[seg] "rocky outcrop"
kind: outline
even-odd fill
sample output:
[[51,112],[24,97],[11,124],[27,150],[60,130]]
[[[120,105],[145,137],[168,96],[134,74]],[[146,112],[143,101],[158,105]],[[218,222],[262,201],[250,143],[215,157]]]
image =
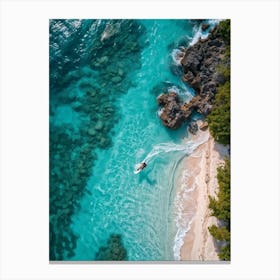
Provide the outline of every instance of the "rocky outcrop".
[[217,73],[217,66],[222,60],[224,58],[227,44],[224,39],[220,36],[218,30],[220,26],[216,26],[210,33],[206,39],[201,39],[195,44],[186,49],[183,57],[181,60],[181,64],[183,71],[182,80],[192,87],[196,91],[196,95],[189,103],[181,103],[176,93],[167,93],[163,94],[158,97],[158,104],[162,107],[160,117],[164,125],[172,129],[177,129],[184,121],[188,121],[192,113],[195,111],[206,116],[211,112],[214,99],[218,85],[225,83],[222,75]]
[[173,93],[168,93],[160,95],[157,99],[159,105],[163,107],[160,113],[160,117],[162,121],[163,124],[167,127],[172,129],[176,129],[181,126],[181,124],[185,121],[185,117],[181,108],[181,105],[178,96],[175,92],[171,92]]
[[223,82],[222,78],[216,74],[216,67],[221,61],[224,55],[226,48],[226,42],[218,34],[216,27],[209,35],[207,39],[200,39],[195,45],[191,46],[187,49],[183,58],[181,62],[184,72],[182,79],[190,85],[196,92],[198,94],[202,96],[207,96],[214,97],[217,90],[218,85]]
[[207,30],[210,26],[208,23],[202,23],[201,25],[201,29],[203,32]]
[[162,94],[157,98],[158,104],[162,107],[159,115],[161,119],[163,124],[167,127],[172,129],[176,129],[180,127],[183,122],[187,121],[195,109],[199,113],[206,115],[211,111],[212,107],[209,103],[208,97],[202,97],[199,95],[195,96],[189,103],[182,103],[178,96],[174,91],[170,93]]
[[196,134],[198,130],[198,126],[197,122],[193,121],[189,124],[189,128],[188,129],[191,134],[195,135]]

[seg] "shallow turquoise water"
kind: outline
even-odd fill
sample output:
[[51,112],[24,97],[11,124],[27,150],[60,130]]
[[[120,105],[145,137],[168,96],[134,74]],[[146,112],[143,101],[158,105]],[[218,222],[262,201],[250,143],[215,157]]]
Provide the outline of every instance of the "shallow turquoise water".
[[[172,57],[175,48],[182,44],[187,45],[194,34],[193,26],[186,20],[142,20],[138,25],[146,30],[139,37],[143,45],[136,55],[130,53],[130,57],[122,56],[123,70],[129,69],[121,85],[117,83],[110,84],[106,79],[107,73],[105,69],[103,74],[94,69],[99,58],[93,56],[94,68],[81,61],[87,61],[86,53],[92,46],[89,42],[99,35],[98,28],[104,28],[103,22],[80,21],[55,24],[52,29],[53,35],[60,29],[64,30],[66,44],[57,47],[55,39],[50,52],[55,58],[51,68],[58,71],[66,82],[59,84],[60,79],[53,75],[51,84],[50,107],[50,127],[54,135],[59,128],[67,134],[60,134],[66,139],[70,138],[67,149],[58,155],[57,148],[65,143],[59,143],[60,137],[54,137],[50,144],[55,143],[51,164],[50,205],[51,210],[50,215],[53,222],[51,244],[55,243],[58,248],[53,254],[55,259],[82,260],[93,260],[100,247],[105,245],[111,234],[120,234],[129,260],[174,260],[173,246],[177,229],[174,223],[173,200],[174,191],[173,178],[177,166],[184,155],[192,148],[182,144],[182,138],[187,136],[186,127],[173,131],[168,130],[162,125],[158,115],[157,95],[161,93],[160,89],[175,90],[186,100],[191,99],[193,92],[181,81],[179,73],[173,75],[170,66],[176,64]],[[70,47],[76,46],[75,55],[81,58],[77,65],[61,49]],[[74,253],[67,255],[63,252],[67,245],[59,246],[60,238],[65,241],[70,239]],[[133,174],[135,164],[144,160],[149,164],[140,174]],[[80,195],[79,191],[65,199],[71,189],[76,188],[77,182],[83,189],[86,185],[86,193]],[[87,96],[87,91],[98,86],[99,98],[92,97],[81,103]],[[75,161],[77,158],[78,164],[65,169],[55,167],[59,163],[64,166],[66,160]],[[91,127],[92,122],[102,127],[102,136],[99,127],[90,135],[82,130]],[[60,224],[60,217],[67,214],[66,231]],[[118,52],[116,48],[114,61],[109,55],[109,63],[118,64]],[[59,57],[61,57],[70,65],[65,71]],[[90,102],[96,102],[92,108],[80,109]],[[80,36],[70,41],[68,40],[78,32]],[[102,53],[103,61],[108,60],[104,56],[108,56],[106,51]],[[110,109],[104,107],[104,103],[110,104]],[[63,205],[69,201],[69,210]],[[77,166],[83,171],[76,174]],[[70,183],[65,181],[66,172],[69,179]],[[59,195],[64,199],[60,206]],[[53,203],[59,206],[53,209]],[[64,192],[56,190],[65,188]],[[85,148],[87,152],[80,151]],[[122,90],[122,94],[117,93]]]
[[133,77],[134,86],[118,100],[117,105],[120,111],[120,121],[114,128],[113,147],[108,150],[99,151],[93,174],[88,183],[88,189],[92,192],[92,196],[87,196],[83,199],[81,212],[74,218],[73,229],[81,235],[78,240],[75,259],[80,260],[86,260],[91,259],[96,251],[109,237],[113,233],[118,233],[122,235],[124,245],[128,252],[128,260],[173,260],[172,244],[174,239],[170,217],[172,209],[172,175],[178,161],[182,156],[182,152],[164,152],[152,158],[143,172],[137,175],[133,173],[134,165],[144,159],[154,146],[163,143],[169,143],[172,150],[172,144],[179,143],[184,135],[185,130],[170,132],[162,126],[157,115],[157,107],[155,95],[151,94],[152,88],[161,81],[173,83],[185,87],[180,81],[179,77],[174,76],[170,71],[169,67],[171,55],[168,45],[173,43],[192,31],[182,27],[175,21],[144,21],[148,31],[146,40],[151,44],[143,50],[141,58],[142,66]]

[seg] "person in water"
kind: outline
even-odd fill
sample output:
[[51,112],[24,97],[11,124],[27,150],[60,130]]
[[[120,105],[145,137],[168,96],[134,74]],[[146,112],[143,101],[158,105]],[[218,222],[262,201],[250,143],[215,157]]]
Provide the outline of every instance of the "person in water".
[[142,170],[148,165],[144,162],[142,163],[141,164],[137,169],[137,171],[140,170]]

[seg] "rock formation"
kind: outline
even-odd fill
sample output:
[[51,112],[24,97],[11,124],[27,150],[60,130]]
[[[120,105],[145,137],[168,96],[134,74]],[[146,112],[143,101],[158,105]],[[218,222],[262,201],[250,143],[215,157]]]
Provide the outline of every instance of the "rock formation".
[[227,44],[219,32],[219,24],[211,31],[206,39],[201,39],[195,44],[186,49],[183,57],[181,63],[184,73],[182,77],[182,80],[192,87],[196,91],[196,95],[189,103],[182,103],[176,93],[169,93],[161,94],[158,98],[158,104],[162,107],[160,117],[164,125],[172,129],[178,129],[184,121],[188,121],[192,113],[195,111],[206,116],[211,112],[214,98],[217,91],[217,87],[224,82],[223,75],[217,73],[217,67],[221,62],[225,55]]
[[173,92],[169,93],[160,95],[157,99],[159,105],[163,107],[160,114],[160,117],[162,121],[165,126],[172,129],[176,129],[181,126],[181,124],[185,121],[185,117],[181,108],[180,102],[177,93]]

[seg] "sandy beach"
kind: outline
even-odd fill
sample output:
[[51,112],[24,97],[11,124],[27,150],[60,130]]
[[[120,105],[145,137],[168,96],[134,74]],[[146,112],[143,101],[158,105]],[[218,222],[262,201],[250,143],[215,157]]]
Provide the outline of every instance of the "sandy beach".
[[[177,198],[181,201],[180,207],[181,219],[185,219],[185,222],[189,222],[189,229],[185,234],[183,240],[183,244],[180,249],[180,260],[207,260],[209,261],[218,260],[218,256],[215,247],[214,240],[208,231],[208,227],[214,224],[217,224],[217,218],[210,216],[210,211],[208,207],[209,202],[208,195],[214,196],[218,189],[218,183],[216,178],[217,172],[217,168],[223,161],[223,159],[228,153],[227,147],[217,144],[209,132],[209,128],[204,131],[200,130],[191,139],[195,141],[199,138],[206,137],[207,141],[199,146],[192,154],[184,159],[182,163],[183,168],[181,173],[183,174],[177,183],[180,187],[178,186]],[[199,127],[202,122],[198,122]]]

